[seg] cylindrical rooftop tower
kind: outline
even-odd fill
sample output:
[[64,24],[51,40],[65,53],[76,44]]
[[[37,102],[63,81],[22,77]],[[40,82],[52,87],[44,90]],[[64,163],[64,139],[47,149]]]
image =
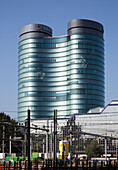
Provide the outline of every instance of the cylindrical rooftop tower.
[[89,34],[98,36],[102,38],[103,38],[103,28],[102,24],[99,23],[94,21],[83,19],[74,19],[76,20],[71,20],[68,24],[68,35],[77,34]]
[[31,24],[27,25],[21,28],[20,33],[20,41],[24,40],[28,38],[36,38],[47,37],[51,37],[52,35],[52,29],[50,27],[40,24]]
[[70,38],[70,48],[71,52],[69,60],[71,64],[70,65],[70,71],[69,73],[70,77],[69,77],[71,84],[70,86],[71,92],[70,98],[73,99],[70,103],[70,107],[76,110],[75,113],[86,113],[89,109],[101,106],[102,108],[104,105],[104,46],[103,33],[104,33],[102,24],[99,23],[94,21],[82,19],[74,19],[76,20],[71,20],[68,24],[68,34]]

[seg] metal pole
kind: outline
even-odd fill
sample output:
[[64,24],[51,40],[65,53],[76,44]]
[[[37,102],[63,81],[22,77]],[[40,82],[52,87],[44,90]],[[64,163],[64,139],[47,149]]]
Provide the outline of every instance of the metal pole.
[[[36,149],[38,153],[38,140],[36,136],[36,142],[37,140],[36,145]],[[37,136],[37,128],[38,126],[33,124],[31,125],[35,126],[36,130],[35,128],[35,133]]]
[[105,137],[105,154],[106,164],[107,162],[107,139]]
[[50,148],[50,158],[52,161],[52,122],[51,124],[51,132],[50,145],[51,145]]
[[72,162],[72,134],[70,134],[70,165]]
[[36,139],[37,143],[36,144],[36,149],[38,153],[38,147],[39,143],[38,145],[38,139]]
[[117,138],[116,141],[116,160],[117,158],[117,153],[118,155],[117,150]]
[[22,141],[22,156],[24,160],[23,150],[24,152],[24,141]]
[[26,148],[27,144],[27,128],[26,130],[27,123],[25,121],[25,130],[24,143],[24,160],[26,160],[26,154],[27,154],[26,150],[27,146]]
[[[37,143],[36,144],[36,149],[38,153],[38,144],[39,146],[38,141],[38,136],[36,139]],[[35,134],[37,135],[37,130],[36,128]],[[34,126],[37,127],[37,126],[38,125]]]
[[16,137],[16,127],[14,125],[14,137]]
[[72,163],[72,126],[70,126],[70,166]]
[[30,170],[31,169],[30,164],[30,110],[28,108],[28,170]]
[[9,153],[11,156],[11,136],[9,136]]
[[54,113],[54,159],[56,162],[56,145],[57,131],[57,110],[55,108]]
[[45,145],[44,141],[45,142],[43,138],[43,155],[45,152],[44,143]]
[[[47,160],[48,158],[48,131],[47,131],[46,136],[46,150]],[[49,128],[49,121],[47,119],[47,129]]]
[[5,134],[5,125],[3,125],[3,133],[2,146],[2,153],[4,153],[4,146]]
[[30,147],[30,159],[32,156],[32,138],[30,138],[30,144],[31,142]]

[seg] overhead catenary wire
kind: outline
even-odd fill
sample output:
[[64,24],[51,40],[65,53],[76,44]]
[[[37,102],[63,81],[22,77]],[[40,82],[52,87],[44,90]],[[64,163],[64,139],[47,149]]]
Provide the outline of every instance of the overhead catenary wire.
[[[1,126],[2,125],[12,126],[15,127],[28,128],[28,126],[21,125],[15,124],[17,125],[14,125],[8,122],[0,122]],[[48,132],[50,130],[48,129],[41,128],[37,127],[30,127],[30,129],[34,129],[41,130]]]

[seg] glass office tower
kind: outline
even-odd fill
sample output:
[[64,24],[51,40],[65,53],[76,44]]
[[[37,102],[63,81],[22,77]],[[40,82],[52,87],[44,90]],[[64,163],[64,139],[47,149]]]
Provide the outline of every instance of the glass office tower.
[[20,32],[19,53],[18,76],[18,114],[19,122],[24,122],[27,116],[27,109],[31,109],[31,119],[48,118],[53,117],[54,108],[58,110],[58,117],[65,117],[66,115],[79,114],[85,114],[89,109],[101,106],[102,108],[104,105],[104,48],[103,31],[103,27],[100,23],[89,20],[77,19],[78,20],[73,20],[68,23],[68,34],[65,36],[56,37],[52,37],[52,29],[47,26],[39,24],[33,24],[27,25],[21,28]]

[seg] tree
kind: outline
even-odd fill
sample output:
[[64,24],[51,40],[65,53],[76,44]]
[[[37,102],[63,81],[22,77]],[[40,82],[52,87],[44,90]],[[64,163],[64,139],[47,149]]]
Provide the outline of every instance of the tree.
[[85,151],[88,157],[88,159],[91,159],[93,157],[100,157],[104,152],[101,146],[99,145],[97,140],[93,140],[89,146],[85,149]]
[[[22,148],[21,142],[19,141],[15,141],[13,140],[16,132],[16,136],[21,136],[21,137],[25,136],[19,131],[20,129],[21,128],[17,127],[15,132],[15,125],[18,125],[18,122],[11,118],[9,117],[11,116],[7,115],[3,112],[1,112],[0,115],[0,152],[2,152],[2,143],[4,139],[4,152],[7,153],[9,152],[9,138],[11,135],[12,141],[12,152],[14,153],[21,152]],[[3,140],[3,138],[3,126],[5,126],[5,130],[4,133],[5,135]]]

